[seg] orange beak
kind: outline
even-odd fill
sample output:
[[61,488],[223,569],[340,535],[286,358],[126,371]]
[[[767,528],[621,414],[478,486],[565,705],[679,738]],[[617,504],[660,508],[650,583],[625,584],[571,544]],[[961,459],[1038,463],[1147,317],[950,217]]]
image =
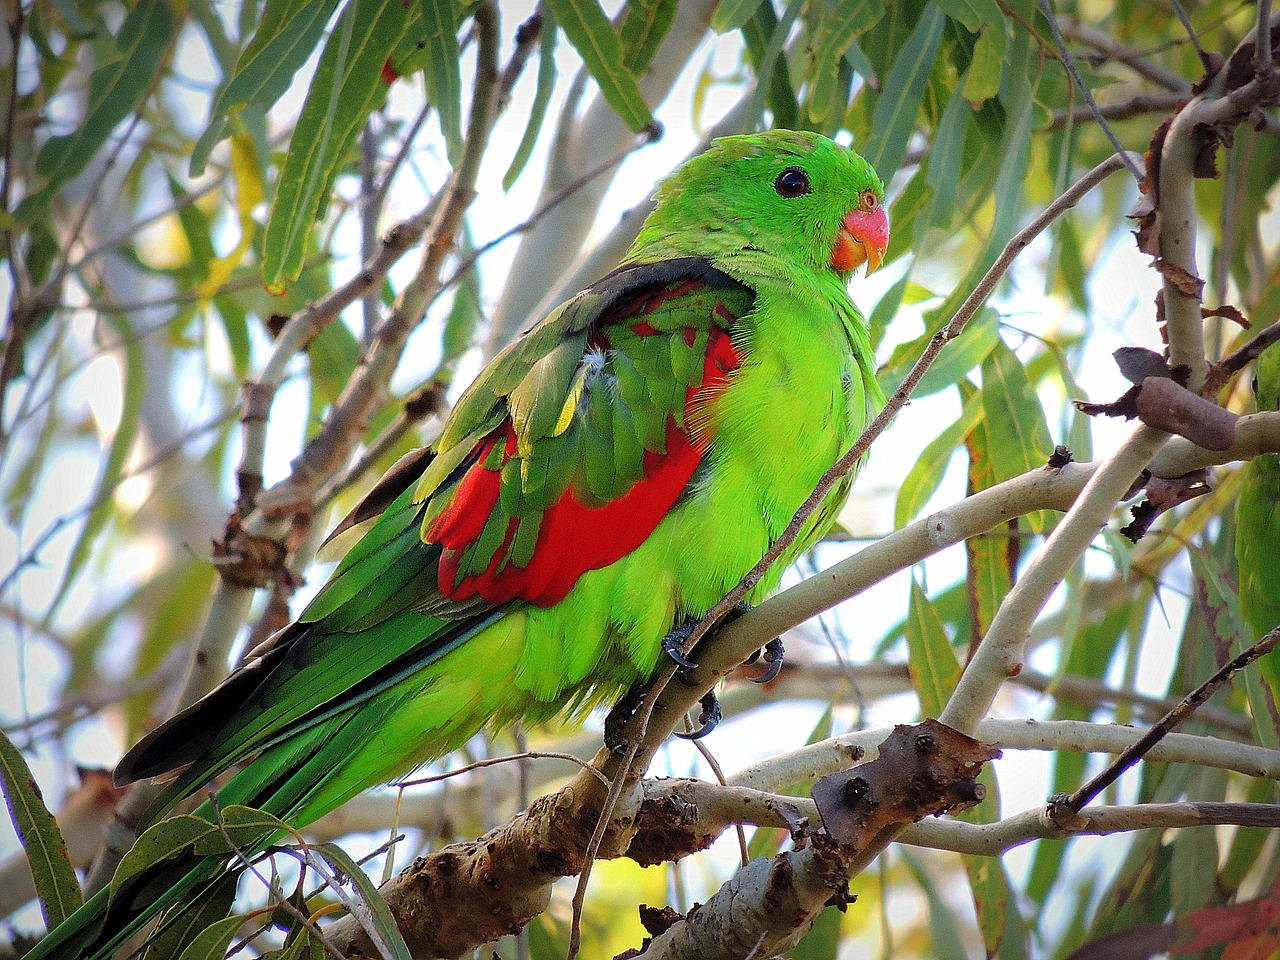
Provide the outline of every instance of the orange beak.
[[868,275],[881,265],[886,254],[889,236],[889,220],[882,206],[871,210],[856,209],[846,214],[842,220],[841,227],[832,255],[831,264],[839,272],[851,271],[865,263]]

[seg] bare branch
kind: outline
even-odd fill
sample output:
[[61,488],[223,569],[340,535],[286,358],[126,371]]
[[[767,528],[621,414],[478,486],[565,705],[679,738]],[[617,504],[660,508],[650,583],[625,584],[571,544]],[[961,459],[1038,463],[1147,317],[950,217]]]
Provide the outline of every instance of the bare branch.
[[1078,812],[1094,797],[1117,779],[1122,773],[1145,755],[1174,729],[1190,717],[1196,709],[1233,676],[1254,661],[1280,645],[1280,627],[1277,627],[1232,659],[1194,690],[1103,771],[1060,802],[1072,812]]
[[1091,807],[1069,830],[1050,819],[1044,808],[1029,810],[995,822],[979,824],[947,819],[923,821],[904,830],[898,839],[903,843],[980,856],[999,856],[1011,849],[1035,839],[1060,840],[1082,835],[1102,836],[1148,829],[1166,829],[1221,825],[1233,825],[1274,828],[1280,825],[1280,805],[1240,802],[1177,802],[1173,803]]

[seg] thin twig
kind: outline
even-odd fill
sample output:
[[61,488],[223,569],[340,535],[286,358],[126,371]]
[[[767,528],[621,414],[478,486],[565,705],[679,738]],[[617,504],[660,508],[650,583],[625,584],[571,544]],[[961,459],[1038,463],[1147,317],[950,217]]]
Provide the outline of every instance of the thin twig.
[[1255,62],[1259,72],[1264,73],[1270,70],[1272,65],[1271,22],[1271,0],[1258,0]]
[[209,790],[208,798],[213,810],[215,825],[234,857],[263,884],[274,902],[275,907],[283,910],[301,923],[323,946],[327,953],[336,960],[346,960],[332,945],[327,942],[319,929],[308,916],[295,906],[274,881],[265,877],[240,849],[228,832],[217,800],[216,791]]
[[1096,103],[1091,92],[1081,77],[1067,48],[1049,0],[1040,0],[1040,8],[1049,25],[1060,58],[1073,81],[1078,88],[1098,123],[1137,182],[1141,184],[1144,175],[1138,164],[1130,159],[1130,154],[1120,142]]
[[[699,752],[714,774],[719,785],[726,788],[727,783],[721,766],[702,739],[695,739],[691,741],[695,748]],[[744,829],[742,823],[734,823],[739,844],[741,865],[745,866],[750,858]]]
[[655,129],[646,129],[625,149],[603,161],[573,180],[554,194],[524,221],[510,228],[484,244],[462,259],[451,275],[440,286],[442,291],[451,287],[472,268],[479,259],[506,240],[524,233],[537,226],[541,220],[562,203],[572,197],[601,175],[617,167],[635,151],[655,141],[656,133]]
[[1065,126],[1068,121],[1097,121],[1100,117],[1109,120],[1123,120],[1150,113],[1167,113],[1186,97],[1186,93],[1164,92],[1138,94],[1126,100],[1101,106],[1079,106],[1072,109],[1055,110],[1052,114],[1051,127],[1055,129]]
[[1059,803],[1074,812],[1079,812],[1090,800],[1117,780],[1122,773],[1137,762],[1157,743],[1194,713],[1196,709],[1233,676],[1254,661],[1280,645],[1280,627],[1276,627],[1227,663],[1187,696],[1147,731],[1142,738],[1130,746],[1100,773]]
[[532,759],[557,759],[572,762],[593,775],[606,787],[611,785],[608,777],[588,762],[572,754],[552,751],[524,751],[517,753],[483,759],[443,773],[415,779],[395,782],[390,785],[400,789],[439,782],[480,769],[510,762]]
[[1203,63],[1205,59],[1205,54],[1196,32],[1180,0],[1170,0],[1171,5],[1184,28],[1192,45]]
[[1149,59],[1140,52],[1123,44],[1110,34],[1074,19],[1064,19],[1059,25],[1064,37],[1078,41],[1091,47],[1107,58],[1124,64],[1143,77],[1172,92],[1180,92],[1185,95],[1192,85],[1182,76],[1163,67]]

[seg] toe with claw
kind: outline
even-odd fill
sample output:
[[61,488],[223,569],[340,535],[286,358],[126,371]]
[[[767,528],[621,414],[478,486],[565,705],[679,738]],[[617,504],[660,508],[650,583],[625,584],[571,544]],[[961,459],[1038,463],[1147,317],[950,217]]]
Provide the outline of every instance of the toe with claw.
[[662,640],[662,648],[668,657],[684,670],[693,670],[697,668],[697,663],[688,659],[684,652],[684,646],[697,623],[695,619],[688,619],[683,623],[669,632]]
[[746,662],[750,663],[760,658],[767,667],[761,675],[751,678],[753,682],[760,684],[768,683],[778,676],[783,666],[785,651],[781,637],[775,637],[764,646],[761,657],[759,652]]
[[714,691],[709,691],[700,699],[701,710],[697,728],[688,732],[676,732],[676,736],[689,740],[700,740],[707,736],[719,723],[723,716],[721,707]]

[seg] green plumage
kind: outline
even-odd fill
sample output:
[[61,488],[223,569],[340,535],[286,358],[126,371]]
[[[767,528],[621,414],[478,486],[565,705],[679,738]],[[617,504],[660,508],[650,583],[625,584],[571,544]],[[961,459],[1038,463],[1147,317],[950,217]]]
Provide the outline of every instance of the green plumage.
[[[1254,631],[1254,641],[1280,624],[1280,454],[1266,454],[1246,463],[1242,468],[1245,478],[1236,506],[1236,543],[1241,611]],[[1280,408],[1280,346],[1271,346],[1262,353],[1255,364],[1255,392],[1259,411],[1274,411]],[[1260,660],[1261,671],[1270,686],[1276,701],[1280,706],[1280,651],[1274,651]]]
[[[353,514],[372,523],[299,619],[258,650],[217,691],[143,740],[117,768],[122,781],[183,769],[153,812],[155,818],[228,767],[251,760],[220,792],[218,802],[255,805],[301,827],[359,792],[457,748],[482,727],[541,720],[611,700],[655,671],[663,638],[675,625],[706,612],[761,558],[824,473],[854,441],[882,399],[864,323],[844,289],[855,264],[882,257],[887,233],[881,183],[861,157],[818,135],[777,131],[722,140],[663,183],[653,212],[621,267],[557,309],[503,351],[462,395],[432,452],[405,458]],[[38,958],[102,957],[162,907],[195,898],[220,866],[192,858],[118,892],[109,909],[101,896],[32,955]],[[775,588],[784,567],[829,527],[848,493],[847,479],[834,489],[796,543],[749,596],[756,603]]]

